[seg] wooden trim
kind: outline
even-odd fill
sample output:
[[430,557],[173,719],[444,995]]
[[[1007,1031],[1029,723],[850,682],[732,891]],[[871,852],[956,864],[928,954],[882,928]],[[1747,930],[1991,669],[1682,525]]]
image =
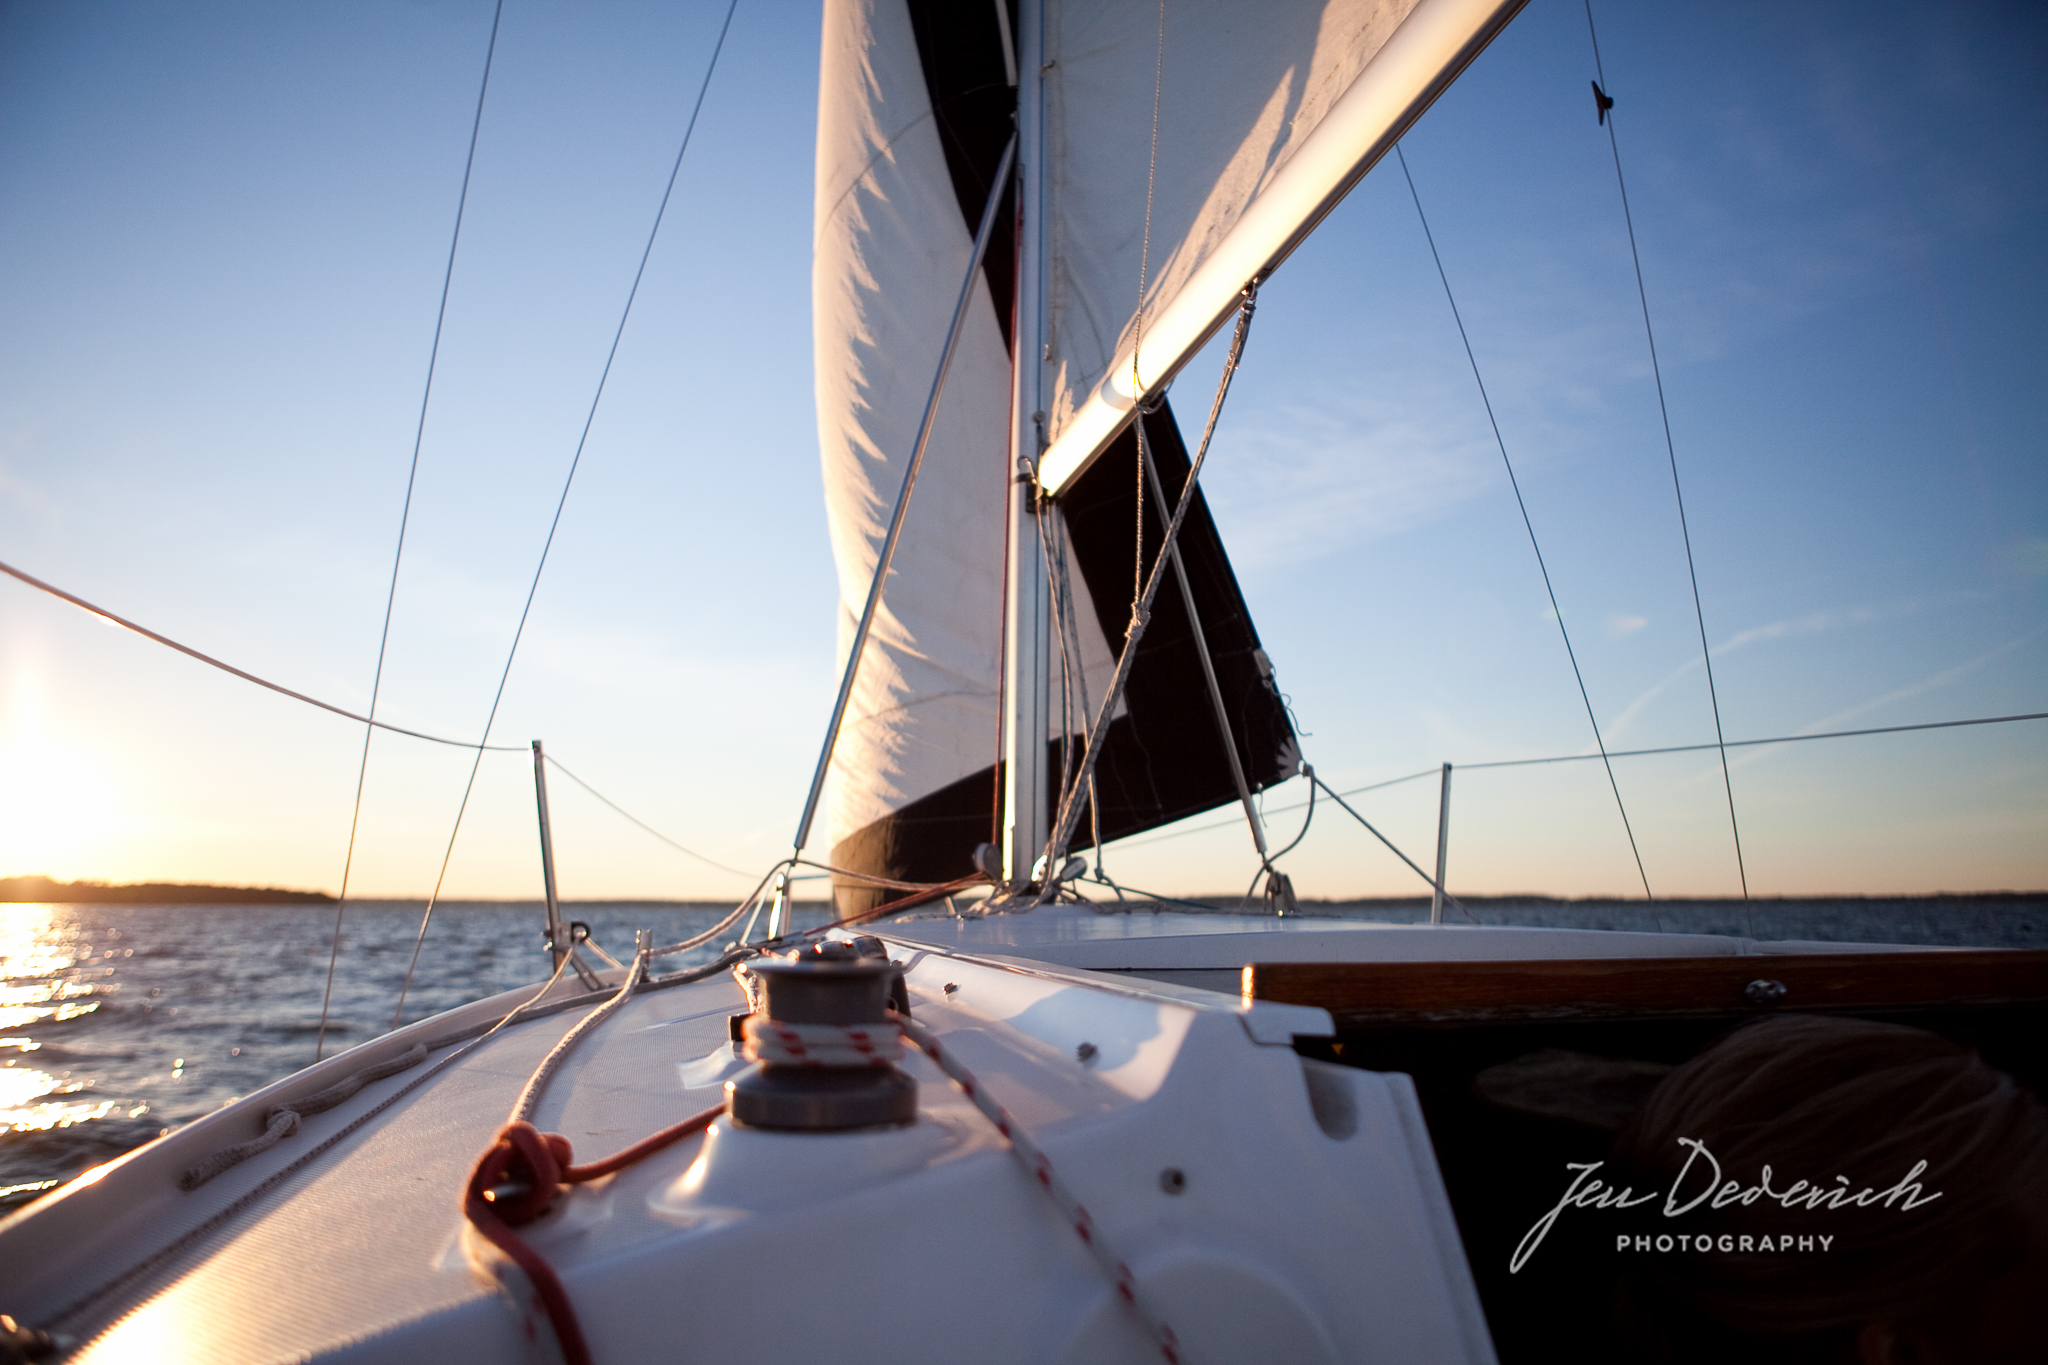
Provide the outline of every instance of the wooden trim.
[[1740,1015],[1782,1010],[1911,1008],[2048,1003],[2048,950],[1934,950],[1913,952],[1495,961],[1251,964],[1242,968],[1243,997],[1327,1009],[1340,1026],[1590,1018]]

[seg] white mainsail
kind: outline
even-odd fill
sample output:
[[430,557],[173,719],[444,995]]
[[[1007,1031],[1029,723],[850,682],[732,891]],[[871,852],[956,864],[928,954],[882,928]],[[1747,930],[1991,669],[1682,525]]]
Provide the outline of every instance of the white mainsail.
[[[910,9],[900,0],[832,0],[825,8],[818,148],[813,296],[817,401],[828,520],[841,587],[840,652],[850,648],[969,260],[980,202],[965,211],[942,144],[945,111],[936,111]],[[980,774],[979,789],[948,803],[949,876],[967,873],[974,845],[990,837],[991,779],[997,742],[1011,363],[1004,331],[1011,299],[975,289],[916,490],[838,742],[824,809],[827,844],[841,864],[890,875],[902,872],[902,832],[891,817]],[[1088,672],[1106,682],[1114,663],[1091,609],[1083,609]],[[1005,81],[999,33],[991,31],[978,55],[997,81]],[[890,847],[842,849],[862,832]]]
[[[1153,395],[1231,309],[1241,289],[1273,266],[1517,9],[1522,0],[1279,0],[1254,6],[1211,0],[1023,4],[947,4],[934,0],[826,0],[820,102],[814,284],[816,386],[827,512],[841,586],[841,657],[851,647],[982,218],[1019,106],[1016,83],[1038,80],[1042,161],[1020,169],[1044,186],[1042,295],[1019,301],[1015,201],[1006,199],[966,315],[921,472],[837,742],[823,809],[832,862],[872,875],[934,881],[968,873],[975,845],[997,837],[1006,535],[1012,533],[1012,310],[1029,307],[1044,334],[1039,392],[1046,396],[1040,483],[1062,497],[1036,526],[1052,551],[1059,639],[1040,685],[1065,700],[1045,708],[1054,770],[1071,752],[1111,675],[1130,607],[1133,523],[1140,510],[1128,459],[1086,482],[1088,465],[1120,440],[1134,459],[1133,395]],[[1110,839],[1228,801],[1236,794],[1223,732],[1254,790],[1295,772],[1292,729],[1214,528],[1200,500],[1181,539],[1196,618],[1170,593],[1161,603],[1102,751],[1095,825]],[[1187,460],[1170,411],[1146,419],[1163,480],[1177,494]],[[1224,727],[1201,673],[1202,648],[1217,675]],[[1043,55],[1020,73],[1019,52]]]

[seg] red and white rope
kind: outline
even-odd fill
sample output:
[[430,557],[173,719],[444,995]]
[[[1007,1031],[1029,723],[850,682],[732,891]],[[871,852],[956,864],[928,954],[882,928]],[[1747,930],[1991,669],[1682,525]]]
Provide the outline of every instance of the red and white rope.
[[888,1066],[904,1056],[900,1032],[893,1024],[883,1023],[870,1026],[850,1026],[780,1022],[754,1014],[745,1020],[746,1054],[752,1060],[779,1066],[856,1068]]
[[904,1015],[893,1015],[903,1034],[937,1065],[995,1126],[1033,1183],[1050,1199],[1110,1280],[1121,1302],[1157,1345],[1165,1361],[1180,1365],[1179,1343],[1172,1329],[1140,1300],[1135,1279],[1128,1266],[1105,1241],[1089,1213],[1055,1172],[1051,1161],[998,1102],[988,1095],[965,1066],[943,1049],[934,1034]]

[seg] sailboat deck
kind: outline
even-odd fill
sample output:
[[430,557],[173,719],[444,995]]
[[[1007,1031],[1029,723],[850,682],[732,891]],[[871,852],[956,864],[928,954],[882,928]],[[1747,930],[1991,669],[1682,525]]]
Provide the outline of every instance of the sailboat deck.
[[[1847,945],[1773,945],[1726,938],[1497,929],[1400,929],[1333,922],[1082,913],[905,922],[883,936],[906,976],[912,1010],[1044,1146],[1191,1341],[1190,1360],[1247,1358],[1285,1337],[1292,1359],[1492,1360],[1468,1253],[1490,1252],[1494,1231],[1475,1219],[1467,1165],[1499,1166],[1484,1138],[1500,1113],[1470,1096],[1477,1071],[1602,1026],[1682,1056],[1719,1023],[1684,1020],[1684,1039],[1596,1021],[1477,1025],[1434,1042],[1413,1027],[1365,1027],[1335,999],[1280,1004],[1239,994],[1240,980],[1426,981],[1438,994],[1465,975],[1733,970],[1736,975],[1830,967],[1985,970],[1980,959],[2039,987],[2040,954],[1834,952]],[[535,1067],[590,1006],[560,984],[553,997],[579,1006],[507,1026],[457,1055],[452,1045],[304,1122],[297,1133],[188,1194],[178,1177],[215,1152],[261,1133],[266,1111],[414,1047],[474,1031],[526,1000],[517,992],[424,1021],[323,1063],[138,1150],[0,1224],[0,1276],[12,1315],[71,1336],[80,1362],[194,1357],[220,1361],[523,1359],[523,1336],[545,1330],[458,1211],[464,1182]],[[920,1121],[908,1129],[812,1134],[715,1127],[564,1198],[525,1234],[562,1276],[599,1358],[695,1358],[749,1350],[761,1358],[807,1358],[843,1348],[838,1319],[726,1311],[820,1275],[840,1294],[886,1296],[918,1277],[918,1313],[934,1330],[875,1359],[1110,1360],[1144,1358],[1099,1272],[1018,1169],[994,1128],[928,1060],[913,1053],[903,1065],[920,1086]],[[589,1162],[719,1102],[735,1059],[728,1020],[748,1007],[734,979],[721,976],[635,994],[573,1051],[534,1116]],[[1186,1189],[1162,1192],[1161,1170],[1185,1173]]]

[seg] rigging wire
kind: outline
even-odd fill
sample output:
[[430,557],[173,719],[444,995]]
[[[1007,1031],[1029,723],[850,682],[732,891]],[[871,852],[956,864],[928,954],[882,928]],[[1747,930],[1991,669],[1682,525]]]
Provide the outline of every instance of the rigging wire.
[[[696,98],[622,312],[558,500],[485,724],[482,739],[488,741],[566,502],[653,248],[732,21],[738,0],[731,0]],[[481,760],[480,748],[460,803],[435,886],[425,908],[391,1025],[397,1028],[431,918],[443,884]]]
[[1308,776],[1313,786],[1320,786],[1340,807],[1429,884],[1471,922],[1477,923],[1476,919],[1460,900],[1446,890],[1437,880],[1408,857],[1403,851],[1311,772]]
[[[1168,546],[1164,552],[1171,557],[1182,602],[1188,617],[1190,631],[1227,761],[1263,873],[1278,874],[1272,863],[1278,855],[1268,853],[1264,830],[1239,755],[1235,733],[1222,694],[1191,583],[1178,543]],[[1140,458],[1157,503],[1163,508],[1166,504],[1164,485],[1143,434],[1145,414],[1141,412],[1137,425],[1140,435]]]
[[792,845],[792,854],[800,853],[807,843],[868,642],[906,522],[907,515],[972,298],[982,273],[982,264],[1017,153],[1018,139],[1014,131],[1006,146],[971,247],[966,270],[889,523],[880,547],[860,618],[849,647],[833,709]]
[[1136,613],[1144,582],[1144,516],[1146,500],[1146,462],[1142,404],[1144,393],[1141,377],[1140,360],[1144,330],[1146,295],[1149,283],[1149,251],[1153,217],[1163,78],[1163,63],[1167,0],[1159,0],[1154,88],[1150,132],[1145,210],[1142,231],[1139,275],[1132,350],[1132,392],[1141,405],[1136,419],[1138,454],[1132,610]]
[[321,1059],[335,973],[372,740],[398,580],[438,356],[475,155],[502,15],[503,0],[497,0],[483,69],[447,259],[422,396],[380,636],[347,845],[316,1042],[316,1062]]
[[0,572],[81,609],[92,615],[251,683],[353,721],[410,737],[461,749],[497,752],[525,752],[525,746],[482,744],[439,736],[379,721],[307,695],[234,666],[96,605],[4,562],[0,562]]
[[[1608,134],[1634,270],[1683,541],[1717,740],[1722,741],[1723,731],[1692,550],[1675,455],[1675,448],[1647,300],[1647,295],[1618,148],[1614,102],[1607,92],[1590,0],[1584,3],[1599,84],[1595,90],[1597,111]],[[1719,754],[1732,835],[1744,900],[1750,899],[1725,743],[1720,744]]]
[[1115,670],[1094,721],[1086,733],[1080,784],[1062,795],[1057,820],[1046,847],[1047,884],[1042,898],[1053,892],[1059,882],[1056,865],[1065,855],[1080,815],[1079,788],[1091,785],[1103,740],[1130,675],[1140,643],[1149,624],[1153,603],[1169,564],[1166,552],[1174,545],[1189,512],[1221,412],[1243,352],[1256,302],[1258,280],[1248,282],[1241,292],[1235,327],[1208,416],[1178,499],[1163,532],[1162,549],[1133,608]]
[[[1756,739],[1639,749],[1606,751],[1608,759],[1715,750],[1724,746],[1728,748],[1762,746],[1814,740],[1877,735],[2039,720],[2048,720],[2048,712],[2043,712],[1803,734]],[[1603,756],[1598,753],[1579,753],[1523,759],[1458,764],[1459,771],[1529,766],[1589,761]],[[1136,847],[1237,826],[1238,820],[1233,818],[1122,842],[1123,847]],[[1440,775],[1440,768],[1433,768],[1331,795],[1354,796]],[[1273,807],[1268,814],[1277,814],[1303,808],[1305,802]]]
[[1619,788],[1605,750],[1604,742],[1570,639],[1530,518],[1465,328],[1403,152],[1398,142],[1395,149],[1450,306],[1511,484],[1567,653],[1608,777],[1647,899],[1654,899]]
[[719,862],[683,845],[620,806],[563,765],[551,755],[544,755],[545,761],[602,803],[648,833],[679,851],[714,868],[739,876],[751,878],[754,874]]

